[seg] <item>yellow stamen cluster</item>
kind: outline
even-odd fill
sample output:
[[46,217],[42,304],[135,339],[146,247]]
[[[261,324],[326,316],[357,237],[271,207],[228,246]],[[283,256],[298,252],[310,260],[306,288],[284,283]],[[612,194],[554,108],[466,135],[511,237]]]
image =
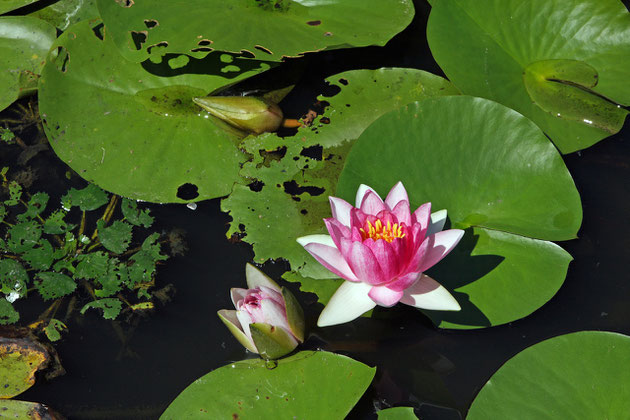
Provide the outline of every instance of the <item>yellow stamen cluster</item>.
[[397,238],[401,238],[405,237],[405,233],[401,230],[403,229],[402,225],[398,225],[397,223],[392,226],[390,221],[388,221],[386,226],[384,226],[380,219],[377,219],[373,226],[370,221],[367,221],[367,232],[364,228],[359,229],[363,240],[370,238],[374,240],[382,239],[390,243]]

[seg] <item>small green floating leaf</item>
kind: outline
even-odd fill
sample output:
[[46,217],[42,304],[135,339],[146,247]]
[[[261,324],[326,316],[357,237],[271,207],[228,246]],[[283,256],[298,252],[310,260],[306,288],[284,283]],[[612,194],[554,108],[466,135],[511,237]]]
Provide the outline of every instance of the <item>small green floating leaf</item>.
[[62,234],[67,232],[73,229],[76,225],[72,224],[68,224],[64,219],[67,213],[62,210],[56,210],[49,215],[45,220],[43,224],[43,232],[47,234]]
[[[25,296],[27,291],[27,285],[29,278],[27,272],[18,261],[6,258],[4,259],[0,259],[0,291],[5,294],[18,293],[20,297]],[[4,297],[0,297],[0,301],[5,300]],[[10,312],[6,305],[5,304],[5,309]]]
[[147,209],[142,210],[138,209],[137,202],[124,198],[123,198],[121,202],[121,208],[123,215],[128,222],[135,226],[142,226],[148,228],[153,224],[154,218],[150,214],[149,210]]
[[83,314],[90,308],[95,308],[103,310],[103,317],[106,319],[115,319],[118,315],[122,308],[122,303],[119,299],[115,298],[104,298],[89,303],[85,305],[81,310],[81,314]]
[[0,411],[8,418],[19,420],[32,420],[47,419],[60,418],[60,415],[44,404],[33,402],[14,400],[0,399]]
[[15,135],[11,130],[7,128],[1,127],[0,130],[0,141],[4,141],[8,144],[10,144],[14,143],[15,139]]
[[78,206],[83,211],[93,211],[103,206],[109,201],[109,197],[107,193],[97,186],[93,184],[88,184],[85,188],[79,189],[71,188],[61,199],[63,207],[66,209],[70,209],[71,207]]
[[630,365],[627,358],[630,353],[630,337],[617,333],[597,331],[583,331],[555,337],[529,347],[509,360],[495,373],[481,390],[473,402],[467,416],[468,420],[504,419],[519,420],[536,420],[543,417],[550,420],[581,419],[627,419],[630,412],[630,389],[625,385],[630,383]]
[[28,263],[31,268],[38,270],[48,270],[53,262],[53,248],[49,241],[45,239],[41,239],[36,247],[26,251],[21,256],[24,261]]
[[9,182],[9,199],[4,201],[4,204],[8,206],[13,206],[18,204],[20,199],[22,195],[22,189],[21,185],[14,181]]
[[377,411],[378,420],[418,420],[418,417],[416,416],[412,407],[395,407]]
[[52,318],[44,329],[44,332],[49,340],[53,342],[61,339],[61,332],[68,328],[62,321]]
[[533,63],[526,67],[523,76],[525,86],[530,97],[537,105],[545,111],[560,118],[583,123],[595,127],[613,134],[618,132],[623,126],[628,111],[595,93],[590,89],[595,87],[598,81],[597,71],[591,66],[581,61],[573,60],[546,60]]
[[138,251],[129,258],[133,263],[128,267],[128,287],[132,287],[137,284],[140,283],[150,282],[154,273],[155,273],[157,261],[165,260],[169,257],[160,253],[161,251],[161,247],[158,241],[160,236],[159,233],[154,233],[145,239],[139,251]]
[[17,218],[18,221],[26,221],[34,218],[41,214],[45,209],[49,198],[48,194],[42,192],[38,192],[33,195],[30,199],[27,204],[27,208],[25,212],[18,215]]
[[120,254],[126,251],[132,238],[132,224],[117,220],[107,227],[102,219],[97,222],[98,238],[103,246],[107,249],[117,254]]
[[0,325],[5,325],[14,323],[19,320],[19,313],[13,308],[12,304],[5,299],[0,297]]
[[89,280],[93,280],[106,275],[109,267],[109,257],[103,252],[93,252],[79,255],[76,259],[78,262],[74,276],[75,278]]
[[8,229],[9,238],[7,242],[7,246],[10,251],[17,254],[28,250],[34,247],[38,242],[42,233],[41,225],[35,221],[30,221],[17,224]]
[[235,413],[241,418],[278,418],[278,413],[287,418],[306,418],[339,419],[344,418],[359,399],[369,385],[376,370],[342,355],[318,351],[304,351],[277,361],[277,367],[271,368],[262,359],[253,359],[236,362],[217,369],[198,379],[184,390],[169,406],[160,418],[161,420],[178,419],[197,416],[201,413],[209,418],[232,418]]
[[46,300],[55,299],[70,294],[76,289],[77,285],[73,279],[64,274],[55,272],[41,272],[36,275],[41,281],[35,284],[42,297]]

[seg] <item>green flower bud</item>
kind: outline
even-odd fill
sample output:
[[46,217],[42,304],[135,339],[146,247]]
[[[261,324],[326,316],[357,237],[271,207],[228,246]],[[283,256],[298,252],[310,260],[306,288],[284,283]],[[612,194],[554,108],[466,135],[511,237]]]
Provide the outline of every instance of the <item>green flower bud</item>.
[[262,98],[250,96],[210,96],[201,98],[193,98],[193,102],[201,107],[212,115],[243,131],[250,133],[257,134],[276,131],[282,123],[283,119],[283,115],[282,111],[278,105]]

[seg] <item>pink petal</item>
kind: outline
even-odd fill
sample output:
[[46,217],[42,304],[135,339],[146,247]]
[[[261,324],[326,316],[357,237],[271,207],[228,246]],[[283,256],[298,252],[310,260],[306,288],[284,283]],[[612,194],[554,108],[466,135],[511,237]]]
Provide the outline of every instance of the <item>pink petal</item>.
[[231,288],[230,290],[230,294],[232,302],[236,308],[236,306],[238,301],[244,299],[247,294],[248,289],[238,288]]
[[352,208],[350,214],[350,222],[352,227],[357,227],[362,228],[368,216],[359,209],[355,208]]
[[420,279],[411,287],[405,290],[401,302],[408,305],[423,309],[438,310],[459,311],[461,308],[456,299],[446,289],[433,279],[423,274]]
[[376,240],[368,239],[363,242],[372,252],[384,274],[384,278],[390,279],[394,278],[399,273],[401,268],[401,261],[398,259],[394,249],[391,244],[384,240]]
[[325,224],[330,235],[336,247],[340,249],[340,242],[341,238],[346,238],[350,236],[350,229],[344,225],[338,220],[333,218],[324,219]]
[[304,247],[315,259],[336,275],[347,280],[356,282],[359,281],[337,248],[316,243],[310,243]]
[[419,223],[423,229],[427,229],[429,225],[430,221],[431,209],[431,203],[429,202],[422,205],[416,209],[412,216],[412,223]]
[[380,197],[376,193],[372,191],[368,191],[365,195],[361,204],[360,209],[364,214],[377,216],[376,215],[383,210],[387,210],[387,208]]
[[286,310],[284,306],[277,303],[271,300],[261,300],[260,303],[261,310],[263,317],[259,320],[254,318],[254,322],[261,322],[269,324],[275,326],[281,327],[290,332],[290,329],[286,314]]
[[399,223],[403,223],[407,226],[410,227],[412,224],[411,214],[410,213],[409,202],[405,200],[401,200],[393,209],[392,212],[396,217]]
[[[374,285],[377,285],[385,283],[389,280],[384,274],[371,250],[367,246],[360,242],[352,242],[348,251],[343,255],[353,272],[360,281]],[[342,245],[342,251],[344,248]]]
[[458,229],[451,229],[436,233],[426,238],[422,245],[428,244],[428,248],[421,261],[418,270],[422,272],[430,268],[443,258],[455,247],[462,237],[465,231]]
[[438,232],[442,230],[445,224],[447,216],[447,210],[443,209],[432,213],[431,215],[429,224],[426,235],[428,236]]
[[390,289],[386,286],[373,286],[367,295],[379,305],[386,307],[390,307],[394,305],[399,302],[403,295],[403,291],[395,291]]
[[363,201],[364,197],[368,192],[372,192],[377,195],[380,199],[380,196],[370,187],[364,184],[361,184],[358,189],[356,194],[355,207],[360,208]]
[[331,206],[332,216],[344,225],[350,228],[350,212],[353,206],[344,200],[336,197],[329,197],[329,201]]
[[410,259],[406,268],[407,271],[412,272],[422,272],[419,268],[425,256],[430,245],[430,242],[424,241],[420,245]]
[[400,203],[398,202],[404,201],[409,202],[408,195],[401,181],[399,181],[390,191],[387,196],[385,200],[385,204],[392,210]]
[[388,288],[395,291],[403,291],[412,286],[420,278],[421,274],[420,272],[410,272],[398,278],[387,285]]
[[320,315],[317,324],[320,327],[334,325],[352,321],[376,306],[376,303],[367,295],[372,286],[365,283],[354,283],[345,281],[336,291]]

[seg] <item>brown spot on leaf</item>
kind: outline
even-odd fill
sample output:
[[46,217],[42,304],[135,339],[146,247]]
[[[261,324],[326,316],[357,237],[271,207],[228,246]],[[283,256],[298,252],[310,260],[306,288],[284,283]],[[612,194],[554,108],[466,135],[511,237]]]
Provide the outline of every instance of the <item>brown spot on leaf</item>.
[[313,20],[315,21],[310,21],[306,22],[307,24],[308,25],[313,26],[317,26],[321,24],[321,20]]
[[324,35],[325,37],[329,37],[333,36],[333,33],[331,32],[325,32]]

